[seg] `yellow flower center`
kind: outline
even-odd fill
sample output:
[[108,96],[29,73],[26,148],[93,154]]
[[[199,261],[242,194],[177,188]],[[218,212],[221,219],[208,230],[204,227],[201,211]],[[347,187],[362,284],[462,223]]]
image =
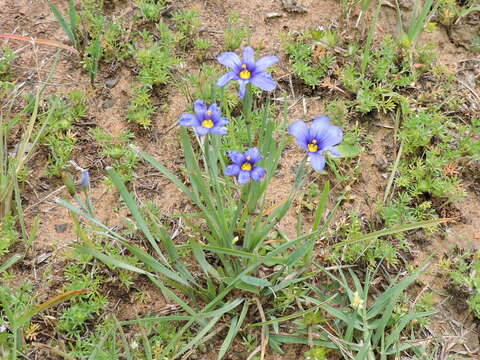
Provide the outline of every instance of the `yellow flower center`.
[[[242,170],[245,171],[251,171],[252,167],[252,165],[248,162],[244,162],[241,167]],[[247,157],[247,160],[249,160],[248,158],[250,157]]]
[[243,70],[241,71],[239,75],[241,79],[247,80],[250,79],[251,75],[250,71],[247,68],[246,64],[243,64],[242,67]]
[[210,119],[207,119],[202,121],[202,126],[206,128],[212,128],[214,126],[214,122]]
[[310,152],[317,152],[318,150],[317,140],[315,139],[313,139],[311,143],[308,144],[308,148]]

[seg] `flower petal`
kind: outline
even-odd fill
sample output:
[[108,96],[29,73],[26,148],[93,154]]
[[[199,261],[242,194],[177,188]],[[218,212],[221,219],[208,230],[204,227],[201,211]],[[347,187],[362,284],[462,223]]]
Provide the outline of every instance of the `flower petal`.
[[329,117],[325,115],[321,115],[317,117],[313,120],[312,126],[314,124],[323,124],[330,125],[330,121],[331,122]]
[[262,157],[259,151],[256,147],[253,147],[246,151],[244,155],[246,159],[250,158],[248,161],[253,164],[254,164],[262,159]]
[[343,131],[338,127],[330,124],[330,119],[326,116],[321,116],[316,118],[312,124],[310,133],[311,137],[315,138],[320,142],[321,150],[325,149],[326,147],[336,145],[342,141],[343,137]]
[[251,83],[257,87],[265,91],[271,91],[275,89],[277,85],[277,84],[273,79],[269,73],[265,72],[259,72],[255,74],[254,75],[250,80]]
[[179,124],[183,126],[198,126],[199,124],[199,122],[197,118],[194,114],[184,114],[180,117],[179,122]]
[[238,180],[240,184],[244,184],[248,183],[251,177],[250,171],[240,171],[239,174]]
[[217,126],[224,126],[228,124],[229,122],[229,120],[228,119],[224,117],[221,117],[217,120],[216,125]]
[[314,139],[321,140],[323,137],[323,135],[327,129],[330,125],[330,119],[326,116],[322,116],[315,118],[312,124],[311,125],[311,131],[310,133],[311,137],[316,138]]
[[236,164],[240,166],[245,162],[245,156],[241,153],[237,151],[228,151],[228,153],[227,153],[231,160]]
[[[342,141],[343,137],[343,133],[342,129],[336,126],[332,125],[330,126],[329,126],[324,135],[324,137],[322,140],[322,145],[326,148],[331,147],[338,144]],[[335,153],[329,149],[332,153],[332,154]]]
[[207,110],[207,108],[203,100],[199,99],[195,101],[194,105],[194,109],[195,113],[199,115],[203,115]]
[[239,96],[242,100],[245,96],[246,88],[246,84],[249,82],[247,81],[240,80],[239,83]]
[[307,149],[308,149],[309,128],[306,123],[300,120],[293,122],[290,126],[288,130],[291,135],[295,137],[298,143],[302,148]]
[[226,135],[227,133],[227,128],[223,126],[216,126],[212,128],[211,127],[210,132],[221,135]]
[[312,168],[316,170],[316,171],[320,171],[324,170],[325,165],[326,161],[324,156],[322,154],[316,153],[310,153],[311,164]]
[[219,63],[232,69],[233,70],[240,66],[241,65],[241,61],[239,57],[236,53],[232,52],[225,52],[216,57],[219,62]]
[[249,64],[253,64],[255,63],[254,56],[254,50],[253,48],[249,46],[245,46],[243,50],[243,63]]
[[211,111],[213,113],[220,113],[220,111],[218,105],[215,103],[212,104],[208,107],[208,111]]
[[206,128],[202,126],[197,126],[195,129],[196,133],[200,136],[202,136],[206,135],[209,131],[211,129]]
[[235,176],[239,174],[240,172],[240,166],[235,164],[231,164],[233,165],[226,166],[228,167],[224,169],[224,174],[227,176]]
[[82,170],[81,174],[80,183],[81,187],[85,190],[89,188],[90,186],[90,176],[88,170]]
[[256,70],[259,71],[257,72],[264,71],[269,67],[273,65],[279,61],[279,58],[276,56],[265,56],[256,61]]
[[218,87],[222,88],[230,81],[235,79],[236,77],[235,73],[233,72],[228,72],[219,79],[216,84]]
[[251,174],[250,174],[253,180],[257,181],[261,181],[265,175],[265,170],[261,167],[257,167],[259,166],[255,167],[254,168],[251,172]]

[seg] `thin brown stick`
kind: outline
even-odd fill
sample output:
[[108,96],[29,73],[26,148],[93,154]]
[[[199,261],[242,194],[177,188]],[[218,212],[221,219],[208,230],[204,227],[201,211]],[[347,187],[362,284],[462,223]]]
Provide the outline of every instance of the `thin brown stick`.
[[[266,347],[268,343],[268,340],[266,332],[267,330],[267,325],[262,325],[261,334],[261,353],[260,360],[264,360],[265,359]],[[261,303],[259,298],[255,297],[256,304],[259,311],[262,322],[266,322],[266,319],[262,304]]]
[[21,41],[28,42],[32,43],[33,45],[38,44],[46,45],[64,49],[73,53],[77,55],[79,55],[79,53],[76,49],[72,47],[53,40],[43,39],[36,39],[32,37],[27,37],[18,35],[10,34],[0,34],[0,38],[4,38],[8,39]]

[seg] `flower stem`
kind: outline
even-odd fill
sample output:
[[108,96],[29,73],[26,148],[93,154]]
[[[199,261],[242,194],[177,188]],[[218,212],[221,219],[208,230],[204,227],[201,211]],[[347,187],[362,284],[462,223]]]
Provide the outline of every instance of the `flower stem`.
[[251,126],[251,117],[253,100],[252,95],[252,90],[251,85],[249,82],[246,86],[246,91],[245,96],[243,100],[243,115],[245,119],[245,122],[247,130],[247,134],[248,144],[251,146],[253,143],[250,126]]

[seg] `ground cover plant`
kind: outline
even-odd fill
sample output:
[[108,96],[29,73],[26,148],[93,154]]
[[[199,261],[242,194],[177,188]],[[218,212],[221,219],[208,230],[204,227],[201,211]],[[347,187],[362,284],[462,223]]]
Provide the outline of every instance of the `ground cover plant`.
[[[480,63],[470,56],[475,49],[475,37],[462,38],[459,32],[479,26],[478,4],[471,2],[425,1],[411,4],[361,1],[331,1],[333,21],[320,22],[324,5],[282,2],[245,4],[240,10],[229,0],[222,5],[150,0],[130,1],[71,1],[64,4],[53,0],[37,6],[53,18],[37,43],[15,43],[29,38],[0,33],[6,41],[0,55],[1,106],[0,111],[0,357],[7,359],[426,359],[469,359],[479,355],[478,332],[480,293],[476,204],[479,186],[480,123],[477,73]],[[462,54],[456,71],[442,64],[443,54],[425,39],[433,35],[436,46],[451,46]],[[31,52],[34,72],[23,76],[25,49]]]

